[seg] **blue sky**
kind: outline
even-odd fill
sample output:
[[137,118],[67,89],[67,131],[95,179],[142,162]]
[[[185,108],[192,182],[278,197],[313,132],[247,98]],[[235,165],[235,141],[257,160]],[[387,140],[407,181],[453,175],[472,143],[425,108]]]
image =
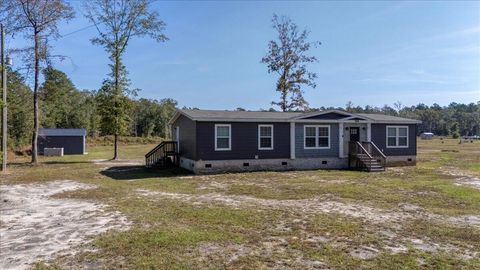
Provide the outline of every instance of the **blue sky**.
[[[130,43],[124,58],[134,88],[140,88],[139,97],[159,99],[170,97],[177,100],[181,106],[196,107],[207,109],[232,109],[239,107],[250,109],[269,108],[271,100],[278,100],[278,95],[275,91],[275,76],[267,73],[267,67],[259,62],[267,50],[267,42],[276,36],[270,21],[273,13],[289,16],[298,26],[308,28],[311,32],[310,39],[322,41],[321,46],[310,52],[318,57],[319,63],[310,65],[310,69],[318,74],[317,89],[304,88],[307,99],[312,107],[329,106],[343,106],[349,101],[362,106],[366,105],[381,106],[399,101],[405,105],[438,103],[443,106],[453,102],[476,102],[480,100],[480,2],[441,1],[401,2],[374,1],[370,2],[325,1],[288,2],[284,1],[274,2],[167,1],[151,4],[167,24],[166,35],[171,39],[165,43],[158,43],[148,39],[136,39]],[[56,67],[67,73],[79,89],[97,89],[108,72],[108,58],[103,49],[90,43],[89,39],[97,34],[93,27],[64,37],[52,43],[55,54],[67,55],[69,59],[56,63]],[[90,25],[81,15],[81,1],[71,1],[77,12],[77,18],[68,23],[63,23],[58,27],[63,35]],[[12,48],[18,41],[12,41],[7,44]]]

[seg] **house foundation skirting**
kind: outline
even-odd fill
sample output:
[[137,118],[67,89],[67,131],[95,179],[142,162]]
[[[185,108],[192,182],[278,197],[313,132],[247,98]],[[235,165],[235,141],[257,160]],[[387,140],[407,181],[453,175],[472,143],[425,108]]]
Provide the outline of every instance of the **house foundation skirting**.
[[416,156],[412,156],[408,155],[410,156],[387,156],[386,162],[386,166],[388,167],[403,166],[411,166],[416,165]]
[[348,168],[348,159],[335,157],[314,158],[280,159],[253,159],[231,160],[202,160],[196,161],[181,157],[180,160],[180,167],[192,171],[197,174],[212,173],[231,172],[254,171],[263,171],[301,170],[324,169],[343,169]]

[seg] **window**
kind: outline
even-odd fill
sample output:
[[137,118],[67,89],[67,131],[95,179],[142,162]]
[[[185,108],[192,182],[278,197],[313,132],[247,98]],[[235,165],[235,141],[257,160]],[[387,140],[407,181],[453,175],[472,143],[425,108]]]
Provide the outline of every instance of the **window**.
[[408,148],[408,126],[387,126],[387,147],[390,148]]
[[273,125],[259,125],[258,128],[258,149],[261,150],[273,150]]
[[307,149],[325,149],[330,148],[330,126],[304,126],[304,148]]
[[231,150],[231,125],[229,124],[216,124],[215,127],[215,150],[218,151],[226,151]]

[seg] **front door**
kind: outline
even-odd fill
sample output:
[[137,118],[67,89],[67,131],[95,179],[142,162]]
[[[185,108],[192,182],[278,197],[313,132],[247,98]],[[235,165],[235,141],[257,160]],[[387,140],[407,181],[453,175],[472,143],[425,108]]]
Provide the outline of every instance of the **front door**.
[[350,127],[350,141],[359,141],[360,139],[360,128],[358,127]]

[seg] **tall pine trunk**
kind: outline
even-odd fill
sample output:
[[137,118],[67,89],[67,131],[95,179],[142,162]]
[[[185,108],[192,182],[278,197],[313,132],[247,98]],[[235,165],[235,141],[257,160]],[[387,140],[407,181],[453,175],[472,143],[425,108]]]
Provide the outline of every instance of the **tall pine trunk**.
[[116,133],[114,136],[114,155],[113,160],[118,160],[118,136]]
[[287,90],[283,89],[282,92],[281,97],[282,101],[281,108],[283,112],[286,112],[287,110]]
[[38,95],[39,73],[39,37],[37,32],[35,29],[34,36],[34,56],[35,60],[34,73],[34,91],[33,95],[34,103],[34,127],[32,139],[32,164],[37,165],[38,163],[38,150],[37,146],[38,138],[39,120],[38,109]]
[[117,160],[119,159],[118,152],[118,135],[119,126],[118,128],[119,123],[117,111],[118,104],[119,90],[119,61],[120,63],[118,48],[115,52],[115,75],[114,73],[115,81],[115,91],[114,95],[115,101],[114,105],[115,107],[115,122],[114,143],[114,155],[113,160]]

